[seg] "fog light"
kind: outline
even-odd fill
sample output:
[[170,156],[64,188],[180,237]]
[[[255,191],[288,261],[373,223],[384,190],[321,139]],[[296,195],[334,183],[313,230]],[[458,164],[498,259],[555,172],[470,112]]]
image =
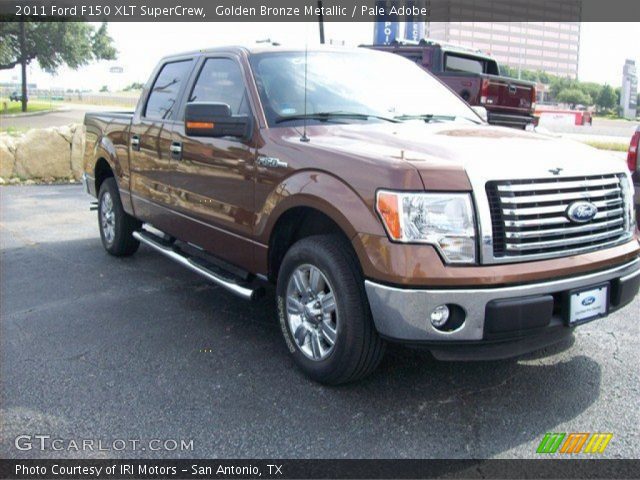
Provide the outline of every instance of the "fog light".
[[442,328],[445,324],[449,318],[450,313],[449,308],[445,305],[440,305],[435,308],[432,312],[430,316],[430,320],[432,325],[437,328]]

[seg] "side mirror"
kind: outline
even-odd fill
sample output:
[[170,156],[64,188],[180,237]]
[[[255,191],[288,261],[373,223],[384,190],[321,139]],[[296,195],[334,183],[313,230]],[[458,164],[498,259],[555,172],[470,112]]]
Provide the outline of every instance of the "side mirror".
[[251,134],[251,130],[252,122],[250,117],[246,115],[232,115],[229,105],[221,103],[199,102],[195,102],[186,104],[185,119],[185,135],[192,136],[221,137],[229,136],[243,138],[249,138]]
[[486,122],[488,122],[488,114],[486,108],[481,106],[472,106],[472,108],[476,114],[477,114]]

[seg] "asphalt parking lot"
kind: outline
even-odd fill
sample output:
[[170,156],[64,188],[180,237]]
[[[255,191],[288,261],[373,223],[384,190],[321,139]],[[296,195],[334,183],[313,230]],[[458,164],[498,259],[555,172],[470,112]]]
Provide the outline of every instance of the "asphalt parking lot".
[[[536,458],[535,450],[546,432],[613,432],[605,457],[640,458],[640,339],[640,302],[637,298],[626,310],[580,328],[570,349],[555,348],[546,359],[533,356],[515,361],[476,363],[440,363],[426,354],[393,347],[376,373],[360,383],[330,389],[311,382],[293,367],[275,320],[273,295],[254,305],[232,296],[143,246],[132,258],[118,259],[106,255],[101,246],[94,212],[89,212],[89,198],[76,186],[0,187],[0,377],[1,387],[0,458],[88,457],[279,458]],[[99,440],[130,439],[193,440],[193,450],[79,451],[67,448],[71,440]],[[63,450],[18,450],[14,445],[16,436],[37,434],[62,439]]]
[[99,111],[132,111],[134,107],[122,107],[110,105],[105,106],[99,105],[90,105],[66,103],[52,111],[25,115],[20,114],[5,116],[2,117],[2,127],[20,129],[44,128],[67,125],[73,123],[82,123],[84,120],[85,113]]

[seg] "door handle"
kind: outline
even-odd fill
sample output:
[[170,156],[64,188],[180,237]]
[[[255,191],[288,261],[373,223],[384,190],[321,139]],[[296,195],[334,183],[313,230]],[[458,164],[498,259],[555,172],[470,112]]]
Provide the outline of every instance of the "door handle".
[[138,135],[132,135],[131,140],[131,146],[133,150],[139,151],[140,149],[140,139]]
[[177,160],[181,160],[182,158],[182,142],[172,142],[170,147],[171,157],[173,159]]

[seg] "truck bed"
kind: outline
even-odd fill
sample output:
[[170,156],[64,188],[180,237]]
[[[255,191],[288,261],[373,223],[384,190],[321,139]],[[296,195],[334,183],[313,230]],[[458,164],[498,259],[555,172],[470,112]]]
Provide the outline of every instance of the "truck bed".
[[[445,72],[438,75],[443,81],[460,94],[465,91],[465,87],[470,87],[469,83],[478,82],[477,94],[468,98],[464,98],[469,104],[485,106],[489,113],[498,113],[514,115],[531,115],[533,110],[532,105],[535,100],[535,83],[503,76],[487,74],[473,74],[465,72]],[[474,88],[469,88],[469,92],[474,92]]]

